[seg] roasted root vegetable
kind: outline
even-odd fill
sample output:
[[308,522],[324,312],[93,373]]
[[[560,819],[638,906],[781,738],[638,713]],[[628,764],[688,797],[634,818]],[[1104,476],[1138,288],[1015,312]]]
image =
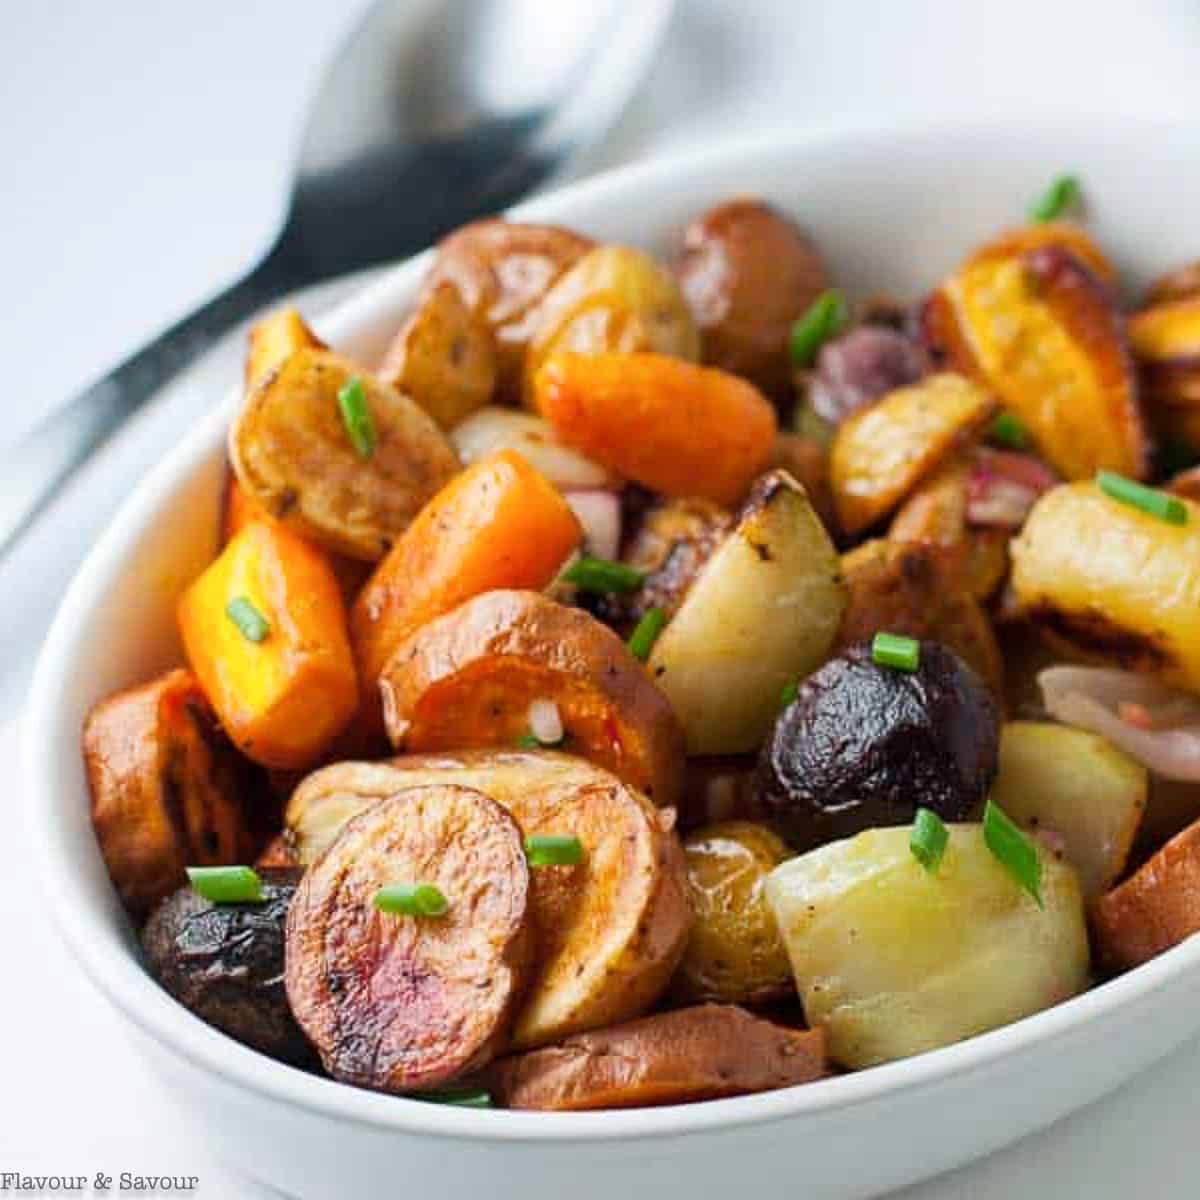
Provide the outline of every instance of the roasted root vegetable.
[[496,354],[492,334],[482,317],[468,307],[453,284],[445,282],[427,291],[389,345],[376,375],[384,383],[412,397],[444,430],[452,427],[491,401],[496,386],[497,372]]
[[1129,318],[1128,331],[1133,352],[1141,368],[1148,410],[1155,425],[1162,433],[1181,440],[1193,447],[1200,447],[1200,294],[1193,293],[1182,298],[1156,303]]
[[[380,559],[428,499],[459,469],[456,453],[433,421],[414,401],[330,351],[304,348],[297,350],[251,390],[231,430],[228,450],[237,479],[253,501],[297,532],[331,550],[368,561]],[[355,390],[362,409],[356,435],[342,409],[347,387]]]
[[737,503],[769,460],[776,433],[775,413],[769,402],[753,385],[735,376],[664,355],[649,353],[600,353],[588,355],[563,352],[545,358],[532,383],[535,406],[553,426],[560,440],[619,474],[669,496],[699,496],[727,506]]
[[346,628],[346,616],[338,582],[326,556],[279,524],[255,522],[245,527],[179,599],[179,625],[188,661],[231,738],[246,756],[270,768],[302,768],[314,764],[352,717],[358,704],[358,683]]
[[1061,474],[1070,479],[1088,478],[1100,467],[1141,478],[1149,467],[1149,443],[1139,404],[1138,385],[1121,317],[1106,283],[1088,264],[1069,239],[1055,237],[1032,247],[1026,234],[985,248],[974,255],[929,298],[923,316],[924,334],[934,354],[948,366],[979,379],[1024,423],[1038,448]]
[[1195,692],[1200,690],[1200,506],[1182,498],[1187,522],[1178,526],[1107,495],[1094,483],[1075,483],[1054,489],[1038,500],[1020,536],[1012,543],[1012,589],[1017,611],[1080,650]]
[[115,694],[96,705],[87,716],[83,732],[83,751],[91,798],[91,817],[102,856],[122,902],[134,917],[141,917],[184,882],[186,865],[218,865],[241,862],[254,851],[242,816],[251,781],[190,671],[174,670],[145,685]]
[[1143,766],[1096,734],[1052,723],[1022,721],[1006,723],[1001,731],[998,772],[990,796],[1013,820],[1033,831],[1043,831],[1060,838],[1066,859],[1076,869],[1085,901],[1091,901],[1111,887],[1124,871],[1148,800],[1148,773]]
[[824,343],[819,350],[813,369],[805,374],[802,391],[809,411],[833,428],[888,393],[914,384],[929,371],[929,363],[920,346],[899,330],[878,325],[864,324]]
[[538,702],[554,705],[562,737],[575,753],[605,767],[660,805],[675,805],[680,793],[684,754],[683,733],[671,706],[621,639],[589,614],[530,591],[495,590],[485,593],[425,625],[398,646],[379,676],[385,719],[393,744],[413,752],[516,745],[532,731],[531,706]]
[[532,874],[532,909],[538,933],[537,960],[511,1036],[514,1047],[542,1045],[580,1031],[638,1016],[664,991],[683,951],[691,921],[684,862],[667,813],[656,810],[646,799],[608,773],[575,757],[551,751],[530,752],[511,750],[401,757],[389,763],[342,763],[315,772],[294,792],[287,809],[288,836],[301,863],[318,857],[352,817],[398,789],[447,783],[482,791],[510,811],[525,835],[569,834],[579,838],[584,855],[581,864],[537,868]]
[[480,593],[503,588],[541,589],[550,583],[582,538],[580,523],[560,493],[517,452],[504,448],[480,459],[454,478],[416,517],[360,592],[350,615],[351,634],[361,679],[364,712],[376,723],[380,716],[377,686],[380,672],[397,647],[419,627]]
[[[287,916],[285,988],[293,1013],[333,1078],[376,1090],[400,1092],[438,1087],[486,1064],[506,1043],[517,1002],[533,965],[534,932],[530,917],[530,879],[521,834],[512,817],[496,802],[469,788],[445,784],[413,788],[390,795],[349,822],[331,846],[305,871]],[[401,884],[433,886],[444,900],[445,912],[426,916],[383,911],[374,904],[379,889]]]
[[1200,931],[1200,821],[1174,836],[1128,879],[1099,898],[1091,909],[1092,923],[1099,958],[1110,968],[1120,970],[1134,968]]
[[672,274],[647,254],[630,247],[602,244],[584,255],[559,279],[541,303],[525,361],[525,401],[534,403],[534,381],[540,367],[552,355],[564,351],[589,354],[604,353],[654,352],[694,362],[700,355],[699,337],[689,309]]
[[155,909],[142,933],[141,941],[153,976],[169,993],[197,1016],[239,1041],[284,1062],[307,1066],[315,1062],[315,1052],[291,1015],[284,987],[284,948],[287,911],[301,874],[298,870],[265,870],[261,870],[262,902],[217,904],[202,897],[189,884],[182,887]]
[[690,755],[737,753],[755,750],[774,721],[782,688],[816,668],[829,650],[843,614],[847,597],[835,549],[802,488],[783,471],[772,471],[756,482],[732,530],[710,556],[654,646],[648,662],[650,674],[667,697],[684,726]]
[[714,206],[693,220],[684,230],[681,253],[674,267],[684,295],[701,333],[703,362],[749,379],[771,396],[781,396],[789,391],[788,339],[793,323],[831,283],[815,244],[791,219],[756,197],[740,197]]
[[777,868],[767,880],[767,894],[785,941],[809,1023],[825,1032],[829,1057],[846,1068],[866,1067],[947,1045],[1042,1010],[1085,989],[1088,979],[1088,940],[1079,885],[1074,870],[1040,849],[1042,907],[1024,891],[988,847],[978,825],[953,825],[940,867],[929,872],[910,851],[908,828],[872,830],[816,849]]
[[828,454],[824,445],[815,438],[797,433],[781,432],[776,437],[769,462],[770,469],[784,469],[804,487],[811,503],[825,526],[832,532],[838,528],[829,476]]
[[873,405],[853,415],[838,427],[830,453],[830,480],[839,523],[848,534],[858,534],[891,511],[949,455],[971,443],[994,411],[994,403],[986,392],[960,375],[944,373],[892,392]]
[[255,323],[249,331],[247,356],[245,364],[245,383],[247,393],[260,383],[272,372],[278,369],[295,352],[302,349],[325,350],[326,346],[313,332],[296,309],[289,307],[272,312]]
[[767,826],[747,821],[731,821],[697,829],[684,840],[689,892],[694,918],[688,944],[675,979],[674,992],[687,998],[739,1003],[764,1003],[787,995],[793,988],[786,950],[765,897],[764,882],[769,872],[791,855],[785,843]]
[[499,1101],[508,1108],[565,1111],[608,1109],[683,1103],[759,1092],[810,1082],[826,1074],[821,1032],[779,1026],[736,1007],[710,1004],[664,1013],[600,1031],[578,1034],[559,1045],[496,1061],[485,1077]]

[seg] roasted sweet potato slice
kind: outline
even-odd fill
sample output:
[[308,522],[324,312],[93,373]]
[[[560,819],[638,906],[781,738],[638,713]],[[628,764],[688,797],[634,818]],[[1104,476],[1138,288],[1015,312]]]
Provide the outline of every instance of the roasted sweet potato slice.
[[[534,944],[529,912],[530,880],[520,831],[507,811],[486,796],[469,788],[442,784],[406,789],[388,797],[356,816],[305,873],[288,912],[285,985],[293,1013],[333,1078],[376,1090],[399,1092],[437,1087],[486,1064],[504,1044],[531,963]],[[434,918],[380,912],[372,903],[378,888],[402,882],[434,884],[448,901],[447,912]]]
[[1195,822],[1171,839],[1128,879],[1098,899],[1092,907],[1092,925],[1099,957],[1113,969],[1130,969],[1156,956],[1200,930],[1200,822]]
[[984,390],[960,375],[949,373],[931,376],[912,386],[893,391],[875,404],[854,414],[839,426],[830,453],[830,481],[840,526],[849,534],[860,533],[896,507],[921,480],[933,472],[942,461],[971,442],[994,412],[994,403]]
[[233,864],[253,856],[255,846],[241,815],[254,780],[250,768],[234,751],[190,671],[174,670],[149,683],[111,696],[91,709],[84,726],[83,751],[91,795],[91,815],[101,853],[122,901],[133,916],[140,918],[185,881],[185,866]]
[[514,1046],[537,1046],[575,1032],[641,1015],[665,989],[683,951],[691,921],[683,859],[668,813],[655,810],[643,797],[605,771],[572,756],[550,751],[529,752],[512,750],[401,757],[389,763],[341,763],[315,772],[296,789],[286,810],[287,837],[301,863],[313,860],[333,841],[348,820],[396,789],[446,782],[482,791],[507,808],[526,835],[572,833],[584,844],[584,862],[578,866],[539,868],[532,873],[533,907],[539,938],[538,961],[513,1031]]
[[558,1045],[497,1061],[486,1075],[495,1096],[505,1107],[561,1111],[607,1109],[685,1103],[771,1090],[813,1081],[826,1073],[821,1031],[789,1028],[761,1019],[738,1007],[709,1004],[664,1013],[611,1028],[577,1035]]
[[1025,424],[1041,452],[1067,479],[1087,478],[1103,467],[1141,478],[1149,468],[1149,442],[1139,403],[1138,383],[1120,314],[1105,282],[1064,242],[1054,241],[1028,249],[1016,243],[1008,253],[1002,248],[976,254],[934,292],[924,308],[922,323],[926,344],[942,363],[979,379]]
[[[413,400],[376,379],[350,361],[330,351],[306,348],[298,349],[251,391],[229,434],[229,454],[237,478],[253,501],[298,533],[334,551],[369,561],[380,559],[428,499],[460,468],[456,454],[436,424]],[[365,453],[353,443],[339,407],[341,388],[358,378],[375,436]]]
[[482,594],[423,626],[399,645],[379,676],[386,725],[394,746],[413,752],[516,745],[530,730],[530,706],[539,699],[554,701],[571,750],[610,770],[660,805],[673,805],[679,797],[683,764],[683,732],[669,703],[619,637],[586,612],[559,604],[538,593],[498,590]]

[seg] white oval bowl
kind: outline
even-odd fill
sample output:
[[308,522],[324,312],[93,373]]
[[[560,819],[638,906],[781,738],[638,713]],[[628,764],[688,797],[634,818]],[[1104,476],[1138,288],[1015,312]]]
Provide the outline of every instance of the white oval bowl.
[[[905,1061],[792,1089],[690,1106],[582,1114],[545,1114],[455,1109],[357,1090],[273,1062],[208,1027],[171,999],[143,970],[132,931],[110,885],[91,830],[79,739],[83,717],[95,700],[181,660],[174,630],[174,598],[214,552],[225,429],[237,395],[187,435],[131,496],[67,591],[39,661],[26,719],[27,804],[33,854],[55,922],[83,969],[116,1007],[175,1098],[217,1152],[248,1174],[298,1197],[368,1200],[414,1191],[443,1200],[585,1200],[657,1193],[724,1200],[759,1180],[809,1198],[867,1196],[917,1180],[998,1148],[1099,1097],[1200,1029],[1200,940],[1192,939],[1130,974],[1007,1028]],[[1063,168],[1079,172],[1085,182],[1090,225],[1133,283],[1198,253],[1193,198],[1198,182],[1194,131],[1184,126],[1083,116],[1037,122],[971,123],[893,130],[843,130],[810,137],[763,139],[627,168],[536,200],[517,215],[574,226],[595,237],[664,249],[687,217],[733,192],[757,192],[799,218],[815,235],[838,280],[856,294],[885,290],[915,297],[982,237],[1021,218],[1028,202]],[[349,353],[373,356],[399,321],[429,260],[423,256],[395,268],[319,325],[321,334]]]

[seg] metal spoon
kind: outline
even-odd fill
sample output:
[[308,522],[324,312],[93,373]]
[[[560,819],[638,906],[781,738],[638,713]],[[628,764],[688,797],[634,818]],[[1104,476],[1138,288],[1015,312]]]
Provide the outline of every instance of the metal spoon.
[[185,318],[49,416],[15,443],[0,449],[5,465],[0,480],[0,561],[60,484],[170,377],[200,355],[222,333],[272,300],[303,285],[414,252],[466,220],[503,209],[548,178],[610,126],[644,74],[667,27],[675,0],[594,0],[590,4],[545,0],[378,0],[342,46],[315,100],[298,159],[288,215],[273,247],[248,275]]

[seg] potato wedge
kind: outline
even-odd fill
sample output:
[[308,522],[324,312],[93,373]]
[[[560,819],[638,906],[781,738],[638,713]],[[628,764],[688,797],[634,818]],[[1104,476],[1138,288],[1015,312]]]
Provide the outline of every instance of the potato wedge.
[[1003,231],[974,250],[967,261],[972,265],[987,261],[1001,261],[1044,248],[1059,248],[1074,255],[1107,286],[1115,286],[1118,274],[1113,263],[1081,224],[1067,220],[1031,224]]
[[870,639],[881,630],[920,639],[932,639],[943,643],[967,663],[998,697],[1003,695],[1004,665],[989,618],[969,590],[960,562],[954,552],[931,543],[896,542],[877,539],[864,543],[842,556],[841,565],[850,598],[833,644],[839,649]]
[[135,918],[141,918],[185,881],[185,866],[233,864],[251,858],[255,848],[244,821],[242,803],[250,789],[249,770],[222,732],[192,673],[175,669],[153,681],[102,700],[89,713],[83,729],[83,752],[91,797],[91,818],[102,856],[122,902]]
[[957,449],[961,449],[975,437],[994,413],[994,403],[985,391],[961,376],[948,373],[928,377],[920,383],[893,391],[873,405],[853,415],[839,426],[830,452],[830,480],[839,523],[848,534],[858,534],[895,508],[914,487]]
[[1152,674],[1167,682],[1194,692],[1200,691],[1200,505],[1185,499],[1189,517],[1186,525],[1173,525],[1105,495],[1096,484],[1083,482],[1057,487],[1038,500],[1020,536],[1012,543],[1012,592],[1016,611],[1080,650],[1109,663]]
[[495,1062],[485,1078],[502,1105],[509,1108],[566,1111],[605,1109],[684,1103],[771,1090],[812,1081],[824,1075],[823,1038],[819,1031],[794,1029],[768,1022],[734,1006],[703,1005],[648,1017],[634,1022],[569,1038],[562,1044]]
[[281,367],[292,354],[301,349],[324,350],[328,348],[313,332],[296,309],[289,307],[273,311],[252,325],[248,335],[248,346],[244,373],[246,393],[250,392],[270,374]]
[[684,725],[689,755],[739,753],[756,749],[776,716],[782,687],[818,666],[830,648],[846,604],[846,591],[833,544],[799,484],[783,471],[772,471],[757,481],[732,530],[712,554],[654,646],[647,667]]
[[786,944],[809,1023],[826,1032],[829,1057],[847,1068],[866,1067],[950,1044],[1047,1008],[1085,989],[1088,981],[1088,939],[1079,884],[1073,869],[1042,851],[1042,908],[1016,883],[986,845],[978,825],[953,825],[943,860],[936,872],[928,872],[910,852],[908,827],[873,830],[819,848],[779,866],[767,879],[766,891]]
[[[459,469],[458,456],[434,423],[410,398],[379,382],[347,360],[329,351],[301,348],[251,392],[230,431],[229,452],[234,471],[249,496],[275,518],[331,550],[370,561],[381,558],[427,500]],[[353,446],[339,410],[339,390],[355,377],[361,380],[377,440],[368,458],[360,455]]]
[[1065,478],[1082,480],[1103,467],[1141,478],[1149,468],[1149,443],[1139,404],[1138,385],[1121,317],[1105,283],[1065,244],[1053,242],[1032,249],[976,254],[930,297],[923,314],[923,332],[932,352],[948,366],[980,379],[1024,423],[1041,451]]
[[620,638],[586,612],[559,604],[538,593],[496,590],[479,596],[420,628],[398,647],[379,675],[386,725],[394,745],[414,752],[516,745],[530,730],[529,710],[534,701],[545,698],[554,702],[572,751],[608,769],[661,806],[675,805],[680,793],[683,765],[683,733],[671,707]]
[[1017,721],[1005,724],[1001,731],[998,772],[990,796],[1014,821],[1031,830],[1047,830],[1062,837],[1066,859],[1077,870],[1084,899],[1089,902],[1113,886],[1124,870],[1147,805],[1149,783],[1146,768],[1096,734],[1054,723]]
[[648,801],[609,773],[572,756],[550,751],[529,752],[512,750],[401,757],[389,763],[343,763],[317,771],[298,787],[287,807],[287,830],[301,863],[316,858],[355,814],[397,789],[445,782],[482,791],[509,810],[526,835],[572,832],[584,844],[585,862],[577,867],[537,868],[532,877],[534,921],[540,933],[537,967],[517,1019],[512,1041],[517,1048],[541,1045],[583,1030],[628,1019],[644,1012],[664,990],[682,954],[691,922],[684,861],[667,812],[657,812]]
[[1091,910],[1092,922],[1099,958],[1112,969],[1122,970],[1134,968],[1200,931],[1200,820],[1177,834],[1128,879],[1098,899]]
[[391,342],[376,373],[380,381],[413,398],[443,429],[449,429],[492,400],[498,372],[493,336],[484,319],[466,305],[456,287],[448,281],[426,291],[417,306]]
[[1158,303],[1131,316],[1128,325],[1130,343],[1141,368],[1146,394],[1146,406],[1157,428],[1163,433],[1195,447],[1200,445],[1200,294],[1192,294],[1182,298]]

